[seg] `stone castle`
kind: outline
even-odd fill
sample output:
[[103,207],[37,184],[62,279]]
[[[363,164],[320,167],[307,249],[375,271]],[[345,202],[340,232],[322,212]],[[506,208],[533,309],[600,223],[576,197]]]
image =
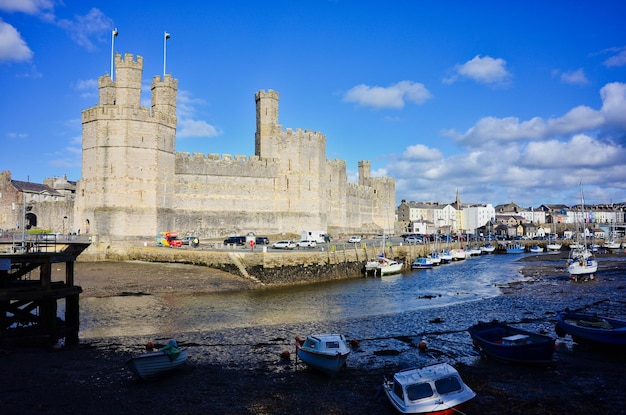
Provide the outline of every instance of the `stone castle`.
[[282,127],[278,122],[279,93],[275,91],[260,91],[255,94],[256,112],[255,154],[251,156],[175,152],[177,122],[176,105],[178,81],[168,74],[163,77],[154,76],[151,86],[151,108],[141,107],[143,57],[117,54],[115,58],[115,81],[108,74],[99,78],[99,99],[98,104],[82,112],[82,178],[77,184],[71,220],[72,228],[108,239],[128,239],[152,237],[160,231],[169,230],[212,237],[253,232],[260,234],[299,233],[303,230],[323,230],[332,234],[379,232],[394,225],[395,197],[395,180],[370,177],[370,161],[358,162],[358,184],[347,182],[346,161],[326,158],[326,136],[320,132]]

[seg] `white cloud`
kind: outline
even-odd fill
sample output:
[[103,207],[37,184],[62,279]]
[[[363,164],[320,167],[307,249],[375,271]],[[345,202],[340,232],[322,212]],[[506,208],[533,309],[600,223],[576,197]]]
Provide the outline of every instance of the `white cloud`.
[[599,92],[603,102],[601,109],[597,110],[584,106],[578,106],[569,111],[561,117],[545,120],[539,117],[535,117],[525,121],[521,121],[516,117],[506,117],[502,118],[490,117],[485,117],[481,119],[472,127],[467,130],[464,134],[452,133],[458,142],[468,145],[476,145],[497,142],[548,139],[555,135],[562,136],[600,129],[612,128],[616,126],[626,128],[626,84],[617,82],[605,85]]
[[608,122],[614,124],[626,129],[626,83],[615,82],[606,85],[601,89],[600,94],[603,102],[601,110],[602,114],[604,114]]
[[506,84],[511,80],[511,75],[506,68],[506,61],[500,58],[493,58],[489,56],[482,58],[478,54],[474,58],[463,64],[456,65],[454,74],[450,77],[444,79],[444,83],[451,83],[455,82],[460,78],[467,78],[483,84]]
[[92,8],[85,16],[75,16],[75,20],[62,19],[57,22],[57,25],[65,30],[73,41],[79,45],[90,51],[96,50],[95,42],[103,42],[108,41],[108,36],[114,26],[113,21],[96,8]]
[[626,66],[626,47],[620,48],[611,50],[617,53],[608,58],[603,62],[605,66],[610,67],[617,67]]
[[560,78],[562,83],[571,84],[581,85],[585,85],[589,83],[588,79],[586,77],[583,68],[576,69],[578,70],[566,72],[561,74]]
[[27,138],[29,134],[25,133],[20,133],[10,132],[6,134],[9,139],[20,139]]
[[410,146],[404,151],[403,156],[405,158],[415,160],[422,160],[426,161],[431,160],[439,160],[442,158],[442,154],[440,150],[436,149],[432,149],[422,144],[415,144],[417,145]]
[[617,160],[626,160],[626,155],[625,150],[611,143],[605,143],[585,134],[579,134],[572,136],[568,141],[559,141],[554,139],[543,142],[530,142],[520,157],[527,166],[539,168],[544,168],[557,165],[559,169],[564,168],[573,168],[592,167],[600,165],[608,165],[613,163]]
[[193,98],[190,92],[186,90],[179,90],[177,96],[177,105],[178,125],[177,138],[202,137],[215,137],[221,135],[222,132],[216,127],[205,121],[195,119],[198,106],[206,105],[205,100],[198,98]]
[[180,119],[178,124],[179,128],[177,132],[177,138],[202,137],[214,137],[220,135],[220,132],[213,126],[204,121],[200,120],[184,119]]
[[54,9],[54,4],[52,0],[0,0],[0,10],[8,12],[19,12],[28,14],[33,15],[41,13],[50,10]]
[[392,108],[396,109],[403,108],[407,102],[412,102],[418,104],[422,104],[433,96],[423,84],[410,81],[402,81],[388,87],[370,86],[364,84],[358,85],[348,90],[343,99],[346,102],[353,102],[362,106],[378,108]]
[[8,24],[1,20],[0,21],[0,62],[15,62],[28,61],[32,58],[33,53],[21,36],[19,32],[12,25]]

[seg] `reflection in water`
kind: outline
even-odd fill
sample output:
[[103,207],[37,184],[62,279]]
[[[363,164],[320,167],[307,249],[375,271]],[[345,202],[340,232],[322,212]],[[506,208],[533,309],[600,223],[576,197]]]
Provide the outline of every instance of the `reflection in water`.
[[420,309],[440,307],[492,297],[500,294],[497,285],[521,278],[518,273],[519,265],[514,262],[520,255],[489,255],[402,275],[397,275],[380,278],[366,278],[306,285],[234,292],[192,295],[136,296],[81,299],[81,329],[80,334],[81,338],[135,335],[166,334],[279,324],[331,321],[347,318],[355,318],[388,314]]

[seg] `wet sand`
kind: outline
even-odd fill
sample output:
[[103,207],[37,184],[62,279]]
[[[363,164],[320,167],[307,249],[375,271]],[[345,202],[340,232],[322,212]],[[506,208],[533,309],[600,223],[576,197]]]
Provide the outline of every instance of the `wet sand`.
[[[80,345],[58,351],[37,349],[0,349],[0,414],[60,414],[85,412],[91,414],[130,414],[167,412],[179,414],[393,414],[393,410],[380,390],[382,379],[410,363],[447,361],[457,368],[465,381],[478,395],[465,414],[583,414],[626,413],[626,376],[626,358],[623,352],[607,352],[573,344],[569,338],[556,340],[559,345],[552,364],[546,367],[528,367],[503,363],[475,356],[457,354],[471,341],[466,333],[468,304],[442,309],[340,322],[319,327],[285,326],[266,326],[206,333],[182,333],[176,340],[189,351],[190,361],[171,376],[149,383],[137,380],[123,365],[127,357],[142,351],[146,341],[166,342],[167,338],[130,337],[81,340]],[[526,256],[524,272],[527,281],[502,286],[504,295],[469,306],[482,309],[510,307],[510,319],[534,321],[547,331],[554,320],[554,309],[566,304],[626,318],[626,262],[603,258],[597,281],[575,284],[566,278],[563,268],[564,259],[556,256],[547,261]],[[218,271],[189,266],[133,263],[77,263],[76,283],[82,286],[85,297],[141,293],[154,295],[253,288],[250,282]],[[323,329],[351,332],[355,326],[364,334],[371,325],[372,332],[381,333],[381,325],[391,333],[387,338],[381,334],[375,339],[361,339],[360,347],[352,352],[347,370],[333,380],[311,371],[293,360],[293,336]],[[436,317],[458,318],[462,329],[457,333],[437,333]],[[417,333],[417,327],[428,327],[428,348],[424,353],[417,348],[418,336],[398,336],[397,333]],[[283,350],[292,351],[292,358],[284,361],[280,356]]]

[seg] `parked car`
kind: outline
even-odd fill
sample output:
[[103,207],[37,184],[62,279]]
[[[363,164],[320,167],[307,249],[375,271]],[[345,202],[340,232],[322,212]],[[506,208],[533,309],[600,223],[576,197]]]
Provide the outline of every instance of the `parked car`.
[[266,237],[256,237],[255,242],[256,245],[269,245],[270,243],[269,239]]
[[360,243],[361,241],[361,237],[357,236],[353,236],[349,238],[348,242],[351,243]]
[[194,236],[186,236],[182,238],[182,245],[188,245],[194,247],[198,246],[200,242],[198,237]]
[[302,240],[298,242],[297,241],[296,246],[299,248],[315,248],[317,244],[316,241],[312,240]]
[[404,241],[409,244],[419,244],[423,243],[423,240],[421,238],[414,236],[410,236],[406,238],[405,237]]
[[293,249],[297,246],[293,240],[281,240],[272,244],[271,247],[277,249]]
[[238,245],[245,245],[246,241],[246,237],[244,236],[231,236],[224,240],[224,244],[227,245],[233,244]]

